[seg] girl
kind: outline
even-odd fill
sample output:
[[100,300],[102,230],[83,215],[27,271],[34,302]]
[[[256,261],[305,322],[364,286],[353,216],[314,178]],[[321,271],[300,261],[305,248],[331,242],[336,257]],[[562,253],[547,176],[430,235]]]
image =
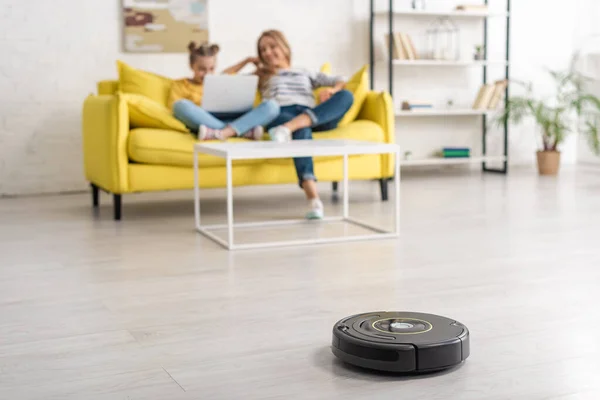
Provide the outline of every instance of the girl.
[[[219,46],[215,44],[211,45],[205,44],[198,46],[192,41],[189,45],[190,56],[189,60],[194,76],[190,79],[182,79],[174,82],[169,97],[169,105],[172,109],[175,117],[181,121],[191,130],[198,133],[198,140],[212,140],[216,139],[223,140],[236,136],[242,136],[254,140],[260,140],[264,132],[263,127],[275,119],[279,113],[279,105],[274,101],[268,101],[264,102],[254,109],[244,114],[227,114],[209,113],[200,107],[202,99],[204,76],[214,73]],[[238,72],[249,63],[258,63],[254,58],[248,58],[225,70],[224,74],[233,74]]]
[[[260,63],[257,72],[260,78],[260,89],[264,100],[276,100],[280,107],[280,114],[269,126],[269,134],[272,140],[282,142],[291,140],[312,139],[312,131],[324,131],[334,129],[353,104],[353,95],[345,89],[345,82],[342,78],[291,68],[292,56],[290,46],[284,35],[276,30],[270,30],[263,33],[258,40],[258,51]],[[306,219],[322,219],[324,215],[323,205],[318,195],[312,157],[294,158],[295,166],[300,186],[304,191],[309,202],[309,210]],[[320,103],[316,108],[313,91],[320,87],[327,87],[320,92]]]

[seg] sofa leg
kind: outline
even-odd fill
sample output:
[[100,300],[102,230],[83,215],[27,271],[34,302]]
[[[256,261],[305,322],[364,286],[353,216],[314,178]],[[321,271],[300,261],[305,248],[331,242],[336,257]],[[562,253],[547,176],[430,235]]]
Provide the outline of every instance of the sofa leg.
[[339,183],[340,182],[332,182],[332,191],[333,191],[335,195],[336,194],[338,193]]
[[92,193],[92,201],[94,209],[99,207],[99,189],[96,185],[92,184],[89,185],[91,185]]
[[121,220],[122,212],[122,196],[114,193],[113,197],[114,215],[114,220],[119,221]]
[[381,192],[381,197],[382,201],[388,201],[388,180],[386,179],[381,179],[379,180]]

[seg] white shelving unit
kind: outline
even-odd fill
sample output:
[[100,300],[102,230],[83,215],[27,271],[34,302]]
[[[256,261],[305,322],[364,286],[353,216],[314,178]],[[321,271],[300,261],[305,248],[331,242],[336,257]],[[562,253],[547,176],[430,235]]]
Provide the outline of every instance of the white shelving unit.
[[410,118],[419,117],[433,117],[456,116],[481,116],[488,115],[494,111],[492,110],[462,109],[440,109],[432,108],[430,109],[402,110],[396,112],[396,117],[406,117]]
[[[388,37],[393,37],[395,19],[400,18],[421,24],[429,19],[444,18],[467,21],[483,21],[482,43],[484,47],[484,60],[467,59],[451,60],[417,59],[392,59],[393,54],[392,45],[388,46],[387,60],[389,87],[389,93],[394,96],[394,69],[416,67],[428,71],[436,71],[435,67],[448,68],[468,68],[477,67],[482,69],[483,73],[482,83],[488,83],[488,67],[495,66],[505,69],[504,79],[509,79],[510,58],[510,34],[511,0],[506,0],[505,12],[489,11],[488,6],[481,10],[468,10],[412,9],[408,8],[401,10],[394,10],[394,0],[390,0],[387,11],[376,11],[374,6],[375,0],[370,0],[370,43],[371,89],[374,85],[375,48],[374,25],[377,17],[387,17],[389,28],[387,33]],[[483,171],[496,172],[506,174],[508,170],[508,124],[504,124],[503,155],[489,155],[486,148],[487,128],[487,120],[489,115],[496,112],[492,110],[463,108],[441,108],[433,108],[406,110],[396,110],[394,115],[398,118],[427,118],[474,117],[476,123],[481,124],[482,144],[481,155],[467,158],[434,158],[410,159],[402,161],[402,165],[410,166],[429,165],[482,164]],[[506,22],[506,39],[505,57],[501,60],[488,60],[488,41],[490,34],[488,27],[490,18],[504,18]],[[503,164],[501,169],[488,168],[487,162],[499,162]],[[487,6],[492,0],[480,0],[480,4]],[[509,96],[508,87],[505,92],[505,97]],[[418,85],[418,82],[411,82],[411,85]]]
[[475,164],[486,162],[503,162],[507,160],[507,157],[503,156],[474,156],[476,157],[454,158],[449,158],[433,157],[429,158],[417,159],[402,160],[401,163],[402,166],[425,166],[448,165]]
[[[426,17],[442,17],[463,18],[480,19],[484,18],[505,17],[509,16],[509,13],[495,13],[471,11],[462,11],[454,10],[450,11],[426,10],[403,10],[401,11],[394,11],[392,15],[403,16],[412,16],[417,17],[421,16]],[[376,15],[386,15],[389,13],[385,11],[378,11]]]
[[507,65],[507,62],[503,60],[489,61],[467,60],[447,61],[441,60],[419,59],[414,60],[393,60],[392,64],[396,66],[415,66],[438,67],[470,67],[468,66],[477,67],[490,66],[492,65],[503,66]]

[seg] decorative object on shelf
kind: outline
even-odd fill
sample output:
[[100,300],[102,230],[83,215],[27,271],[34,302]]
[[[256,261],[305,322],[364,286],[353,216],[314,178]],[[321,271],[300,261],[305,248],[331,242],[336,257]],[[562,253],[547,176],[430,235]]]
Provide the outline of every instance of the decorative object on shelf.
[[482,84],[475,100],[472,108],[478,110],[483,110],[487,109],[492,110],[497,108],[501,101],[506,90],[508,84],[508,80],[499,80],[493,83]]
[[448,99],[446,103],[446,107],[449,109],[450,109],[454,108],[454,104],[455,104],[453,99]]
[[477,45],[476,47],[475,45],[474,60],[483,60],[485,59],[484,46],[480,45]]
[[428,54],[429,58],[436,60],[452,61],[456,61],[460,59],[460,31],[458,27],[453,21],[446,17],[438,18],[427,31]]
[[560,146],[569,134],[573,132],[577,121],[581,123],[579,132],[587,137],[590,146],[596,154],[600,154],[599,124],[600,120],[600,99],[591,93],[584,89],[585,78],[576,72],[566,71],[549,71],[556,85],[555,92],[552,97],[536,98],[533,93],[533,87],[531,83],[524,84],[526,94],[519,96],[513,96],[508,99],[507,105],[502,114],[495,120],[498,124],[503,125],[508,122],[518,124],[528,117],[533,119],[538,126],[542,144],[542,149],[537,151],[538,170],[540,175],[556,175],[559,169],[560,161]]
[[422,10],[426,9],[426,0],[412,0],[412,9],[417,10]]
[[123,14],[123,43],[125,52],[146,53],[186,53],[190,50],[186,47],[190,41],[201,43],[209,40],[207,0],[180,0],[176,1],[128,0],[122,0]]
[[404,160],[410,160],[412,156],[412,152],[410,151],[405,151],[404,154]]

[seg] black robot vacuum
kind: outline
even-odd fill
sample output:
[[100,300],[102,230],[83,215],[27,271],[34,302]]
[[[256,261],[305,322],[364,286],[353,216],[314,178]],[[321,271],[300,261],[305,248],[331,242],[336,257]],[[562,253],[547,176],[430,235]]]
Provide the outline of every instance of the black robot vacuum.
[[340,359],[346,363],[365,368],[382,371],[402,373],[423,373],[443,370],[457,365],[466,360],[470,353],[468,328],[456,320],[430,314],[410,312],[372,312],[347,317],[336,323],[333,329],[332,352]]

